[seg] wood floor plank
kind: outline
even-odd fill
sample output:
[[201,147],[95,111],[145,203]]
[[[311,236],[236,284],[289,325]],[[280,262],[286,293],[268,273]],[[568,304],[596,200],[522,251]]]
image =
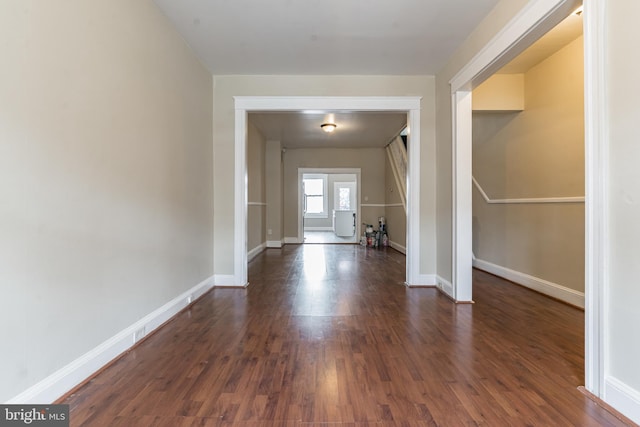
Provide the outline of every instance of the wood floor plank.
[[457,305],[434,288],[405,288],[405,257],[392,249],[378,250],[351,245],[287,246],[262,252],[250,264],[248,289],[215,289],[63,401],[70,405],[71,426],[354,426],[548,426],[577,425],[619,426],[626,425],[576,389],[584,383],[584,313],[578,310],[480,271],[474,271],[474,305]]

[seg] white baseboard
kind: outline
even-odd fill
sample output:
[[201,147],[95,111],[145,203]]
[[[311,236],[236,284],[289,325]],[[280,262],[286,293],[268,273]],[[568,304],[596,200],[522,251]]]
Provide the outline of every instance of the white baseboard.
[[[234,275],[214,275],[213,278],[213,282],[215,287],[237,287],[235,277]],[[245,284],[245,288],[247,284]]]
[[284,240],[284,244],[299,244],[303,243],[296,237],[285,237]]
[[436,275],[436,287],[453,299],[455,299],[454,296],[453,287],[452,283],[442,277],[438,275],[437,277]]
[[636,390],[614,377],[608,376],[605,379],[604,401],[621,413],[636,423],[640,424],[640,391]]
[[436,285],[436,275],[420,274],[417,279],[417,283],[406,283],[406,286],[411,288],[412,287],[435,287]]
[[306,227],[305,226],[304,231],[333,231],[333,227],[329,226],[325,226],[323,227]]
[[398,251],[406,255],[406,247],[399,244],[395,242],[391,241],[389,241],[389,246]]
[[262,243],[248,252],[247,259],[248,263],[249,262],[264,250],[265,250],[267,246],[266,243]]
[[178,296],[83,355],[6,402],[8,404],[50,404],[73,389],[110,362],[122,354],[147,335],[170,319],[213,287],[213,278],[211,277]]
[[585,298],[584,293],[565,287],[561,285],[504,267],[485,261],[476,258],[473,262],[473,266],[519,284],[577,307],[584,308],[584,302]]
[[280,248],[284,245],[283,244],[282,240],[274,241],[269,241],[269,239],[266,243],[266,247],[269,248]]

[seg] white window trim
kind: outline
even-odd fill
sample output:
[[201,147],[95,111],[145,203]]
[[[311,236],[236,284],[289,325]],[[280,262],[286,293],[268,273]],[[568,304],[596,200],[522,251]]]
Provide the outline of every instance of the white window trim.
[[329,217],[328,208],[328,174],[303,174],[303,180],[308,179],[323,179],[323,212],[319,213],[310,213],[306,212],[304,216],[308,219],[325,219]]

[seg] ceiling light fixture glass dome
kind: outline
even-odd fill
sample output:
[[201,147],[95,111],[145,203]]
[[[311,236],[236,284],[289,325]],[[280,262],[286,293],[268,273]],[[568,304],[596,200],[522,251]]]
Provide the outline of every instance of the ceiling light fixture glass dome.
[[333,123],[325,123],[320,126],[323,131],[329,133],[333,132],[336,129],[337,125]]

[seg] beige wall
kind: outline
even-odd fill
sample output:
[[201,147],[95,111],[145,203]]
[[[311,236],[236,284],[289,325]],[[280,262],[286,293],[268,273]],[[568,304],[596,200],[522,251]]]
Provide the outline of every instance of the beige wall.
[[248,185],[247,196],[249,204],[247,214],[247,229],[248,249],[249,251],[260,246],[266,242],[266,234],[265,225],[266,219],[265,172],[265,153],[266,145],[264,137],[250,121],[248,124],[247,147],[247,179]]
[[524,110],[525,98],[525,78],[524,74],[494,74],[473,90],[472,103],[472,111],[488,111],[495,112],[520,111]]
[[0,37],[2,44],[0,75],[0,273],[0,324],[4,325],[0,367],[0,402],[10,399],[213,274],[212,221],[212,78],[151,1],[130,2],[126,0],[45,2],[24,0],[0,2]]
[[[640,356],[640,312],[640,287],[637,282],[640,275],[640,264],[638,260],[640,249],[640,170],[638,163],[640,156],[640,132],[639,128],[640,108],[638,101],[640,97],[640,58],[630,52],[637,52],[637,42],[640,38],[640,28],[637,24],[637,18],[640,14],[640,3],[635,0],[611,0],[606,2],[607,8],[606,36],[607,64],[607,82],[608,104],[605,108],[609,119],[608,140],[610,156],[608,193],[609,197],[609,276],[605,279],[608,285],[605,313],[609,313],[608,324],[605,332],[608,336],[608,347],[606,351],[610,356],[605,365],[606,374],[621,382],[640,395],[640,371],[637,366]],[[640,408],[636,400],[634,421],[640,422]]]
[[437,274],[446,280],[451,281],[452,276],[452,141],[451,88],[449,82],[509,21],[529,1],[525,0],[501,0],[474,31],[470,35],[463,44],[449,60],[447,64],[436,76],[436,153],[437,197]]
[[[296,238],[298,234],[298,168],[359,168],[361,172],[361,186],[358,190],[361,204],[384,204],[384,158],[385,154],[383,148],[350,149],[287,149],[284,155],[284,210],[285,238]],[[362,206],[359,223],[377,224],[377,217],[384,215],[384,207],[368,207]],[[331,187],[327,190],[333,192]]]
[[[214,76],[214,210],[214,225],[216,232],[214,238],[214,267],[216,274],[225,275],[233,274],[233,252],[228,250],[228,244],[233,241],[234,204],[229,202],[234,198],[234,182],[228,178],[234,176],[234,96],[421,96],[421,194],[420,243],[421,247],[420,274],[431,274],[435,273],[435,159],[435,141],[434,78],[430,76]],[[367,213],[372,219],[384,215],[383,211]],[[285,224],[285,236],[289,235],[290,224]]]
[[[526,109],[520,113],[495,114],[473,113],[473,176],[490,199],[584,197],[584,93],[583,39],[580,37],[524,74]],[[474,186],[473,211],[474,230],[473,250],[477,258],[578,291],[584,292],[584,203],[524,204],[487,204]]]
[[400,204],[400,206],[386,206],[384,215],[387,223],[387,228],[389,240],[403,247],[406,247],[406,212],[404,208],[401,204],[402,200],[400,196],[400,191],[395,179],[389,158],[385,151],[385,205],[391,205]]

